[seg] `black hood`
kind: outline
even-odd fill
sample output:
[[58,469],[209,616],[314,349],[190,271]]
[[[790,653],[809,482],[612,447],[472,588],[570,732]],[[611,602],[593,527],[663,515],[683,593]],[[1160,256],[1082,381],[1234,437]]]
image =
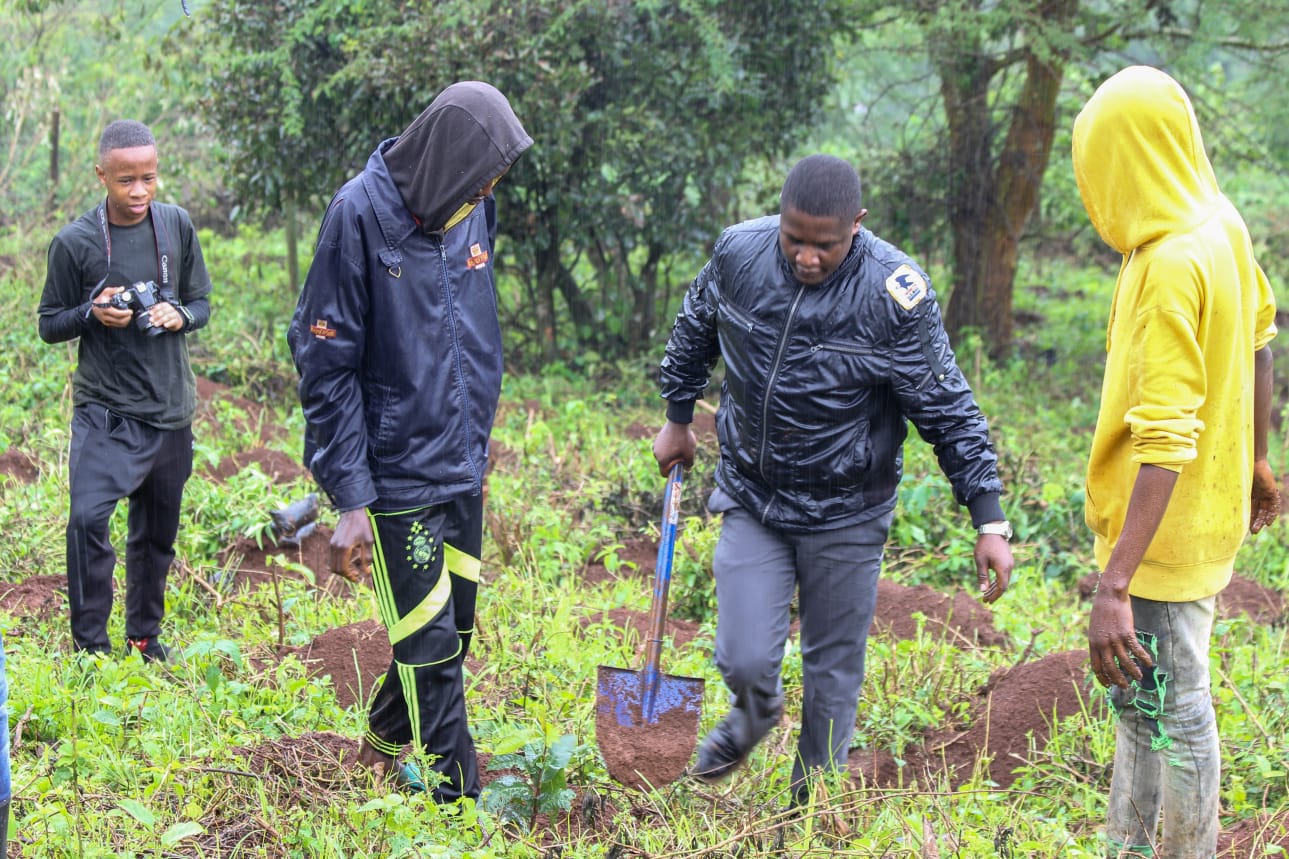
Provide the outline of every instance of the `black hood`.
[[382,156],[404,203],[428,233],[442,230],[451,216],[491,180],[499,177],[532,143],[504,95],[488,83],[469,81],[451,84],[412,122]]

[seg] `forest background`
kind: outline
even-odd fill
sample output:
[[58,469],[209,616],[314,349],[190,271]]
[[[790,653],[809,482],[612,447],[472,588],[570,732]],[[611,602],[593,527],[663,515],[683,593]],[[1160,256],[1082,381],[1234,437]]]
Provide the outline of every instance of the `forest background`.
[[[648,451],[649,431],[662,421],[652,377],[680,297],[723,224],[775,211],[782,174],[797,157],[820,150],[851,159],[864,178],[869,227],[917,257],[932,274],[960,360],[992,424],[1019,536],[1017,587],[993,614],[1006,645],[980,649],[928,636],[874,641],[856,745],[901,754],[934,726],[969,722],[973,691],[1003,666],[1083,647],[1079,582],[1093,567],[1082,515],[1082,470],[1095,417],[1109,293],[1118,261],[1088,226],[1069,165],[1072,116],[1101,79],[1135,61],[1163,66],[1189,89],[1223,188],[1244,214],[1282,307],[1289,307],[1289,95],[1282,83],[1289,47],[1289,10],[1279,3],[867,0],[396,2],[361,0],[0,1],[0,279],[7,378],[0,397],[0,454],[31,465],[27,479],[0,478],[0,580],[61,575],[72,348],[41,345],[34,329],[46,247],[54,232],[98,200],[93,148],[106,121],[131,116],[153,127],[162,157],[161,198],[186,206],[199,226],[215,286],[212,324],[192,340],[197,373],[218,393],[205,408],[167,619],[187,658],[166,674],[125,662],[86,673],[70,659],[65,617],[7,614],[15,762],[14,828],[23,856],[548,855],[748,855],[774,842],[793,856],[825,849],[850,855],[1095,856],[1112,733],[1103,717],[1054,724],[1017,783],[1001,791],[985,770],[962,785],[923,783],[881,793],[840,785],[818,817],[788,827],[773,814],[782,794],[786,737],[750,762],[755,774],[714,793],[682,784],[641,798],[614,787],[597,758],[592,728],[594,666],[636,664],[638,636],[551,634],[617,610],[646,607],[651,559],[627,551],[654,540],[661,483]],[[230,761],[311,730],[358,736],[363,714],[287,650],[374,616],[366,599],[337,598],[313,569],[276,554],[271,588],[208,592],[234,566],[229,547],[270,538],[268,511],[313,490],[306,476],[251,463],[215,480],[250,449],[298,459],[301,426],[284,334],[317,225],[330,193],[453,79],[487,79],[506,92],[536,142],[499,188],[499,295],[509,372],[495,442],[479,664],[470,678],[481,747],[511,779],[481,811],[507,834],[480,838],[474,819],[346,780],[297,776],[284,791]],[[1223,825],[1285,826],[1288,655],[1282,615],[1266,623],[1233,616],[1219,624],[1214,664],[1223,741]],[[970,532],[924,444],[911,438],[885,575],[893,581],[949,593],[970,581]],[[709,651],[715,604],[707,569],[719,524],[702,510],[715,442],[708,439],[686,487],[684,549],[677,558],[673,613],[696,634],[667,652],[670,672],[707,678],[706,727],[725,709]],[[1238,572],[1278,596],[1289,587],[1283,523],[1244,548]],[[1285,471],[1289,361],[1279,355],[1273,466]]]

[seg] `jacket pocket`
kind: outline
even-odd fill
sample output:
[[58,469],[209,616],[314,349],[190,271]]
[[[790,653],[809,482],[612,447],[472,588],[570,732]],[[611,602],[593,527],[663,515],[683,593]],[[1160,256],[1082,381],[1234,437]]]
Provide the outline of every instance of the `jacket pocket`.
[[728,324],[744,333],[749,333],[755,330],[759,325],[758,320],[748,312],[727,301],[723,301],[719,309],[721,314],[727,317]]
[[824,350],[851,356],[870,356],[876,354],[876,350],[872,347],[850,342],[821,340],[812,347],[812,351]]
[[373,457],[378,460],[387,459],[399,452],[399,440],[396,426],[400,397],[396,390],[389,386],[372,384],[367,387],[366,424],[369,448]]

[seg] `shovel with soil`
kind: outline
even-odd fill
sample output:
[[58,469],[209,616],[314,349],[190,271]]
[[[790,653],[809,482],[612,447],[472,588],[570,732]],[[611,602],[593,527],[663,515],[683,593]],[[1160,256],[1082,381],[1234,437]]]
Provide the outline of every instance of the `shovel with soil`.
[[599,665],[597,673],[596,739],[610,776],[625,786],[645,790],[666,785],[682,775],[695,748],[704,688],[704,680],[663,674],[659,670],[684,467],[678,463],[671,468],[665,495],[661,535],[655,572],[650,627],[644,667],[639,671]]

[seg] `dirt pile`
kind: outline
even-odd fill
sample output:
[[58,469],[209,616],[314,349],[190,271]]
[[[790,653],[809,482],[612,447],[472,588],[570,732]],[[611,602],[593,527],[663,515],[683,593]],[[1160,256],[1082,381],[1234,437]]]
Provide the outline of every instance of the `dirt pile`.
[[1016,779],[1016,770],[1030,761],[1030,742],[1040,754],[1060,720],[1086,713],[1093,718],[1104,718],[1103,696],[1089,686],[1086,651],[1065,651],[995,672],[979,691],[964,724],[947,726],[928,732],[921,743],[902,752],[903,767],[888,750],[853,750],[848,758],[853,776],[869,787],[906,787],[916,783],[924,789],[935,787],[942,776],[953,789],[968,781],[978,760],[986,759],[990,779],[1001,787],[1009,787]]

